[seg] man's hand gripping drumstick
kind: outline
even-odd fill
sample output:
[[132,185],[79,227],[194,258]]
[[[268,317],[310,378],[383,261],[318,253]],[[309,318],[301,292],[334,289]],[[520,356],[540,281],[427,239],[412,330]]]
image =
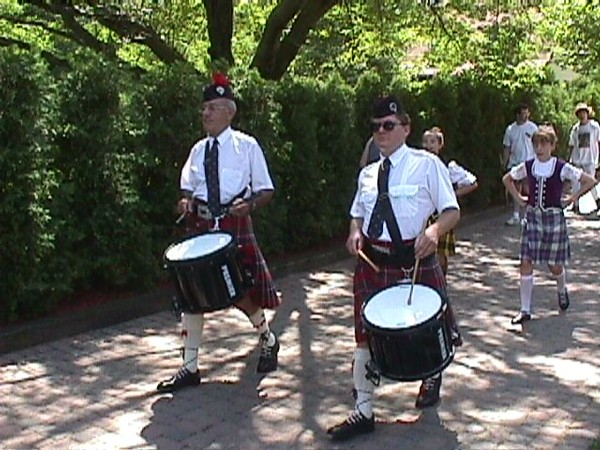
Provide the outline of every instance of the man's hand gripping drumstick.
[[346,242],[346,246],[350,254],[359,256],[361,258],[376,272],[380,271],[379,267],[363,252],[362,248],[364,244],[364,237],[361,231],[363,219],[353,218],[350,224],[350,230],[348,238]]

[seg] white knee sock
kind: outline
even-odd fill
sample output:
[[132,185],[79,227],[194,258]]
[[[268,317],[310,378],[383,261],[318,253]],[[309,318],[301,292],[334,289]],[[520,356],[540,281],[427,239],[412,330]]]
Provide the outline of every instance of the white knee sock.
[[557,289],[558,293],[562,293],[566,291],[566,269],[563,267],[561,274],[555,276],[557,284]]
[[263,309],[259,308],[254,314],[247,316],[260,336],[264,336],[267,337],[267,345],[272,346],[275,342],[275,338],[274,334],[270,331],[268,323]]
[[184,313],[182,316],[182,329],[181,333],[183,340],[183,354],[184,366],[191,372],[196,372],[198,369],[198,350],[200,346],[204,323],[204,318],[203,314],[188,314]]
[[356,348],[354,356],[353,371],[353,378],[357,396],[355,407],[355,409],[363,414],[366,418],[370,418],[373,413],[372,399],[374,390],[374,386],[372,382],[366,378],[367,371],[365,366],[370,359],[370,353],[368,349],[364,348]]
[[529,313],[531,312],[532,294],[534,283],[534,279],[533,275],[521,275],[520,286],[521,311]]

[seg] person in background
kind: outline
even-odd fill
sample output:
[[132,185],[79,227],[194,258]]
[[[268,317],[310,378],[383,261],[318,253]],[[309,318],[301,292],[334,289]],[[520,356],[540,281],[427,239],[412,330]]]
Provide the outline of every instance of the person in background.
[[[515,121],[508,125],[504,133],[503,144],[504,149],[502,163],[509,170],[525,161],[533,159],[534,155],[531,139],[534,133],[537,129],[537,125],[530,120],[530,110],[527,104],[521,103],[514,109],[515,117]],[[512,226],[520,224],[525,212],[519,207],[519,203],[513,200],[513,211],[512,215],[504,224]],[[518,188],[526,195],[527,186],[519,183]]]
[[[599,161],[600,127],[597,121],[591,119],[592,109],[585,103],[578,103],[575,108],[575,114],[579,120],[571,128],[568,145],[568,160],[575,166],[583,170],[583,172],[595,178],[596,169]],[[572,186],[573,192],[577,192],[580,188],[579,182],[575,180]],[[573,204],[573,211],[579,213],[578,201]],[[595,201],[598,198],[595,188],[592,192]]]
[[359,168],[361,169],[367,165],[377,161],[381,158],[380,157],[381,153],[379,148],[371,135],[367,141],[364,147],[359,164]]
[[[533,136],[535,158],[513,167],[503,178],[503,183],[518,204],[526,208],[526,217],[522,230],[520,256],[520,295],[521,309],[511,320],[511,324],[521,324],[531,319],[531,306],[534,283],[533,272],[534,264],[542,264],[547,266],[556,281],[559,311],[566,311],[570,304],[566,281],[566,269],[570,256],[570,249],[566,221],[563,211],[563,207],[578,200],[584,194],[595,186],[596,180],[578,168],[552,155],[557,146],[557,138],[554,128],[549,125],[543,125]],[[563,184],[567,181],[577,181],[581,187],[563,200]],[[520,193],[516,182],[522,180],[529,184],[529,196],[525,197]]]
[[[474,191],[478,187],[477,178],[470,172],[461,166],[454,160],[448,162],[442,157],[441,153],[444,146],[444,136],[441,129],[436,126],[424,132],[423,137],[423,147],[430,152],[438,156],[442,161],[448,167],[450,179],[456,195],[458,199]],[[444,275],[447,275],[448,267],[448,256],[455,256],[455,246],[456,238],[454,228],[443,235],[439,239],[437,252]],[[433,215],[431,220],[434,222],[437,216]]]
[[[265,373],[277,370],[279,345],[278,339],[270,328],[264,313],[264,308],[276,308],[280,303],[269,271],[253,232],[251,213],[269,203],[274,193],[274,188],[263,152],[256,139],[232,128],[231,123],[237,111],[234,95],[227,77],[222,74],[215,74],[212,84],[205,87],[203,92],[202,119],[203,127],[207,135],[193,146],[181,172],[180,187],[182,195],[177,207],[179,214],[186,214],[187,234],[201,233],[212,229],[219,217],[219,229],[230,232],[236,240],[244,268],[252,275],[253,286],[235,306],[245,313],[258,334],[260,350],[257,372]],[[172,392],[187,386],[199,386],[198,355],[204,323],[204,314],[182,313],[183,364],[174,376],[159,383],[156,389],[160,392]]]

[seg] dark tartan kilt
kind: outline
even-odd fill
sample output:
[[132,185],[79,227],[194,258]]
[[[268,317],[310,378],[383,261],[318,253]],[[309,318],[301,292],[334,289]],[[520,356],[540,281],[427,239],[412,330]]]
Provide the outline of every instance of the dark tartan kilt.
[[[404,281],[411,282],[412,268],[402,268],[394,266],[379,264],[380,271],[376,272],[365,262],[359,257],[356,266],[353,280],[354,288],[354,317],[355,339],[358,344],[367,340],[367,335],[362,322],[361,309],[364,302],[372,296],[386,288],[390,287]],[[436,254],[426,258],[420,262],[416,279],[416,283],[428,286],[436,290],[448,305],[452,328],[458,331],[458,329],[447,294],[445,278]]]
[[522,260],[527,260],[536,264],[559,265],[567,265],[570,258],[570,246],[568,237],[566,220],[562,209],[558,208],[549,209],[544,211],[538,208],[528,207],[526,211],[526,219],[522,228],[520,256]]
[[[235,238],[237,242],[242,264],[252,276],[254,283],[248,294],[251,300],[260,307],[272,309],[280,305],[281,301],[275,289],[273,281],[265,260],[254,235],[252,221],[250,216],[242,217],[227,216],[219,221],[219,229],[230,232]],[[191,235],[205,232],[211,230],[214,224],[213,220],[207,220],[188,214],[186,221],[186,234]]]

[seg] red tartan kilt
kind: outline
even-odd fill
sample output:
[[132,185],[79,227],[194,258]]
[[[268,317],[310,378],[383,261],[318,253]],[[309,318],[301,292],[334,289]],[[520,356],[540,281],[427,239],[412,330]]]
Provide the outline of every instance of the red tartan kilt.
[[[275,289],[272,277],[265,260],[256,240],[253,230],[251,216],[241,217],[228,216],[220,220],[218,229],[230,232],[235,238],[237,242],[242,264],[247,271],[251,274],[254,282],[253,287],[249,289],[248,294],[251,300],[260,307],[272,309],[280,305],[281,301]],[[201,233],[211,230],[214,225],[214,221],[202,219],[189,214],[186,220],[186,234],[189,235]]]

